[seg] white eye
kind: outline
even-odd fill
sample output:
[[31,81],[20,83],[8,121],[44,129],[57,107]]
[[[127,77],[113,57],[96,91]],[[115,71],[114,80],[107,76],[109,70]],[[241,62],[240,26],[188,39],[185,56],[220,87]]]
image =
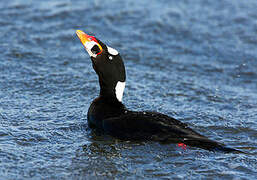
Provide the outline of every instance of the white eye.
[[96,42],[92,41],[88,41],[90,42],[87,42],[83,45],[85,46],[88,53],[91,57],[96,57],[97,56],[94,50],[98,50],[94,48],[96,48],[96,45],[98,47]]
[[109,54],[114,55],[118,55],[118,51],[108,46],[107,45],[107,50]]
[[91,52],[94,54],[98,54],[100,51],[100,47],[99,49],[98,45],[94,45],[91,49]]

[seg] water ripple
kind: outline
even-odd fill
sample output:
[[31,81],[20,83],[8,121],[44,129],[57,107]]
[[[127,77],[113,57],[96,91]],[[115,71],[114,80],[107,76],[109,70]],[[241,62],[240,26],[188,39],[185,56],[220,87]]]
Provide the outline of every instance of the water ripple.
[[[81,179],[88,178],[109,179],[113,178],[122,179],[161,179],[209,178],[244,179],[256,179],[256,160],[257,150],[256,125],[257,107],[256,82],[257,76],[256,1],[220,1],[198,0],[193,2],[187,1],[126,1],[112,0],[104,2],[96,0],[84,1],[26,1],[17,0],[0,3],[0,57],[0,157],[1,161],[0,176],[4,179],[70,179]],[[83,50],[75,34],[75,29],[81,29],[97,37],[120,52],[126,65],[128,79],[123,102],[131,109],[142,110],[155,110],[167,114],[187,123],[198,132],[223,143],[247,152],[241,155],[214,153],[190,147],[186,150],[181,149],[174,144],[168,145],[149,142],[123,142],[95,132],[88,127],[86,120],[87,109],[99,90],[97,77],[93,71],[89,57]]]

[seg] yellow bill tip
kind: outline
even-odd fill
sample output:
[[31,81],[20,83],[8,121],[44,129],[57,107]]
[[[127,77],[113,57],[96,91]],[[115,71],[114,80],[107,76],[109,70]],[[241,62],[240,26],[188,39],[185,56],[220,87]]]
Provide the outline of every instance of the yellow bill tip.
[[86,43],[84,42],[91,41],[89,39],[89,35],[88,35],[82,31],[81,30],[77,30],[76,33],[78,37],[83,45]]

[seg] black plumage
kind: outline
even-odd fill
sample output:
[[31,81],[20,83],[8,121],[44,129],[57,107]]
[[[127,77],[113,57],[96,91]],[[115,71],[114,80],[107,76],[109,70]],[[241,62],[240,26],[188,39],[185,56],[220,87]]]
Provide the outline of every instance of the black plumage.
[[143,112],[131,111],[125,108],[123,104],[113,99],[104,98],[100,96],[92,102],[88,112],[88,123],[91,128],[96,128],[117,138],[124,140],[156,141],[163,143],[180,143],[213,151],[234,152],[238,152],[240,151],[230,148],[229,148],[198,133],[191,129],[188,125],[177,120],[164,114],[156,112],[144,111]]
[[[117,96],[117,84],[120,82],[125,82],[126,78],[125,69],[121,56],[115,51],[109,52],[109,47],[97,39],[94,41],[99,48],[94,47],[91,52],[90,46],[87,46],[87,41],[91,42],[90,40],[92,36],[89,36],[80,31],[77,33],[80,39],[86,38],[86,40],[81,40],[86,49],[91,56],[93,67],[99,77],[100,91],[100,95],[91,103],[87,117],[89,126],[105,132],[117,138],[125,140],[132,140],[155,141],[166,143],[183,143],[187,145],[198,147],[209,150],[214,150],[226,152],[238,152],[240,151],[230,148],[229,148],[198,133],[193,130],[184,123],[166,115],[156,112],[152,112],[146,111],[142,112],[130,111],[124,106]],[[96,48],[98,53],[102,47],[102,52],[96,55],[93,54]]]

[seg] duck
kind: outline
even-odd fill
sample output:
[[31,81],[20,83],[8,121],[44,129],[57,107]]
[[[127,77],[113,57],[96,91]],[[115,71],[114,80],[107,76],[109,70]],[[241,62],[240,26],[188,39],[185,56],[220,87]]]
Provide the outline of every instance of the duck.
[[190,128],[187,124],[167,115],[153,111],[133,111],[128,109],[122,102],[122,100],[126,82],[126,72],[123,60],[119,52],[115,49],[107,45],[94,36],[89,35],[78,29],[76,33],[84,48],[89,55],[92,63],[93,68],[98,77],[100,89],[99,96],[93,100],[88,110],[87,117],[88,126],[93,129],[95,129],[105,133],[117,139],[129,141],[153,141],[163,143],[179,143],[177,144],[184,147],[189,146],[200,148],[211,151],[219,151],[227,153],[234,152],[240,152],[240,151],[226,146],[221,143],[210,139],[202,135]]

